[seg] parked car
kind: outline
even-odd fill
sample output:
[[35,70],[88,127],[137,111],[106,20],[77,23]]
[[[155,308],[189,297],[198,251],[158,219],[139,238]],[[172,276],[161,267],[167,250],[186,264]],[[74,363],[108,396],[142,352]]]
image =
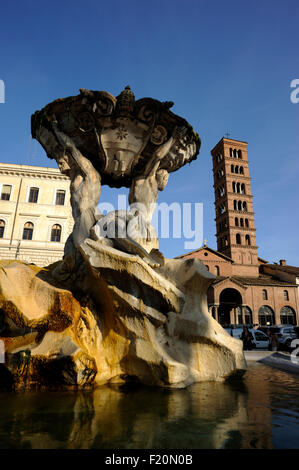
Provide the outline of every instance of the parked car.
[[[259,349],[268,349],[269,343],[269,339],[267,335],[263,332],[252,328],[248,328],[251,333],[253,337],[253,344],[254,348]],[[232,326],[223,327],[226,329],[227,333],[234,337],[241,340],[241,336],[243,331],[243,327],[240,328],[240,325],[236,326],[237,325],[230,325]]]
[[273,333],[275,333],[278,341],[279,349],[289,349],[291,346],[292,341],[297,338],[297,334],[295,330],[293,325],[278,325],[276,326],[264,327],[259,327],[258,330],[264,333],[266,333],[269,328]]

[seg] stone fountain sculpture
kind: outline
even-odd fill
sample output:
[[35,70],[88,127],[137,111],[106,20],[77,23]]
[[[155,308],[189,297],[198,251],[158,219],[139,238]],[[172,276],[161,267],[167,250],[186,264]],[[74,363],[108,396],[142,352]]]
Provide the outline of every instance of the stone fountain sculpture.
[[[71,203],[75,228],[65,244],[64,260],[42,269],[22,262],[1,262],[0,281],[0,305],[2,316],[2,337],[6,350],[6,363],[0,366],[0,382],[10,388],[81,388],[114,382],[120,383],[135,380],[145,384],[169,387],[184,387],[203,380],[223,380],[234,375],[243,373],[246,367],[241,342],[228,335],[208,312],[206,292],[214,278],[199,260],[165,259],[160,251],[157,235],[151,223],[159,191],[165,188],[169,175],[197,157],[201,143],[199,137],[185,120],[169,111],[173,103],[146,98],[136,101],[128,86],[117,98],[107,92],[81,89],[78,96],[56,100],[32,116],[32,135],[41,143],[49,158],[55,158],[62,173],[69,175],[71,182]],[[130,209],[126,211],[113,211],[104,216],[97,211],[102,185],[114,187],[128,187]]]

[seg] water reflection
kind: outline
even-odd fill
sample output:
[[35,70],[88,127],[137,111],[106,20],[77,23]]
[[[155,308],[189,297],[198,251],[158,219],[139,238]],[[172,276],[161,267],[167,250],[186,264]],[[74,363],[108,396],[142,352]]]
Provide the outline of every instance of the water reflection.
[[32,393],[16,395],[0,394],[0,448],[117,448],[168,448],[172,449],[183,448],[267,448],[278,447],[299,448],[299,378],[265,366],[256,364],[251,366],[245,376],[244,380],[228,384],[212,383],[196,384],[185,390],[176,390],[172,391],[139,387],[133,389],[104,387],[88,393]]

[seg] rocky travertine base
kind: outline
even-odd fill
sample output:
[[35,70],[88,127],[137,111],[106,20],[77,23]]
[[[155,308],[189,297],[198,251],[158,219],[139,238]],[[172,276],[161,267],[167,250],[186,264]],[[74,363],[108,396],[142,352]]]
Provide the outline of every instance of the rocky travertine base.
[[246,367],[241,341],[231,338],[207,312],[206,290],[214,278],[198,260],[166,260],[164,267],[154,269],[137,256],[130,255],[87,238],[80,248],[83,258],[71,259],[43,268],[15,261],[1,261],[0,266],[0,336],[5,345],[5,364],[0,364],[0,384],[3,389],[37,389],[85,388],[107,383],[137,380],[145,384],[179,388],[204,380],[223,380],[233,375],[243,373]]

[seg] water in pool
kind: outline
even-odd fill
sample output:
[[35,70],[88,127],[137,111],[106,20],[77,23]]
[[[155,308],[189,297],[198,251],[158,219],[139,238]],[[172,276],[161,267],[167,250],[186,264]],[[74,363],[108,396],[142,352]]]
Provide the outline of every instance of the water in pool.
[[233,383],[206,383],[196,384],[184,390],[167,390],[141,387],[129,388],[103,387],[91,392],[45,392],[17,394],[0,394],[0,448],[49,448],[54,449],[63,448],[74,449],[78,448],[131,449],[205,449],[228,448],[299,448],[299,377],[259,364],[251,364],[243,379]]

